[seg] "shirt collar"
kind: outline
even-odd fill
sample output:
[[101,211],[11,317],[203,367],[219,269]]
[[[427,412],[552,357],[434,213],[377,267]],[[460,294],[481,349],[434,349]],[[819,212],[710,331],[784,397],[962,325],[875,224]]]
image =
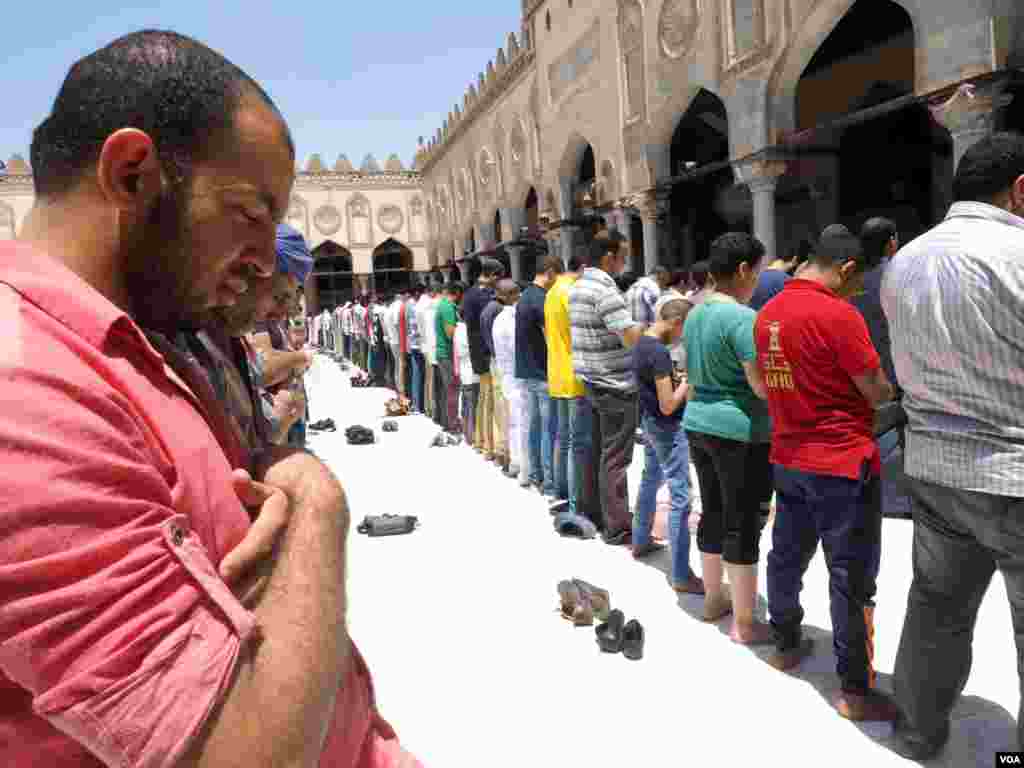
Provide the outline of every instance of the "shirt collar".
[[793,278],[787,282],[783,289],[784,291],[799,290],[808,290],[824,294],[833,298],[840,298],[835,292],[826,286],[816,281],[798,278]]
[[953,203],[946,216],[947,220],[955,218],[981,218],[1024,230],[1024,219],[1013,214],[1001,208],[986,203],[969,201]]
[[0,242],[0,281],[9,285],[27,300],[74,332],[96,348],[101,348],[111,334],[127,334],[162,365],[163,359],[149,343],[142,332],[127,314],[65,265],[48,254],[19,241]]
[[598,267],[589,267],[586,271],[587,274],[594,279],[605,284],[613,287],[617,287],[617,285],[612,277],[605,271]]

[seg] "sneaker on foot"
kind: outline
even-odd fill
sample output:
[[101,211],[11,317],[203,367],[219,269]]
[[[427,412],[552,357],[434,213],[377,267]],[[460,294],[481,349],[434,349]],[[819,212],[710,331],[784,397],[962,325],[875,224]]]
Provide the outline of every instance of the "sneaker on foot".
[[779,671],[788,671],[800,665],[813,651],[813,642],[811,638],[803,637],[795,646],[784,650],[776,650],[767,660],[769,665]]

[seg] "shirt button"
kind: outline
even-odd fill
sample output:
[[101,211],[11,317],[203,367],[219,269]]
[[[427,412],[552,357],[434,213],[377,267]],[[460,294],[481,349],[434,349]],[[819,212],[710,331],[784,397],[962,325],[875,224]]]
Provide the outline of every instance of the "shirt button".
[[181,528],[177,526],[173,526],[171,531],[172,539],[174,545],[179,547],[183,544],[185,536],[184,532]]

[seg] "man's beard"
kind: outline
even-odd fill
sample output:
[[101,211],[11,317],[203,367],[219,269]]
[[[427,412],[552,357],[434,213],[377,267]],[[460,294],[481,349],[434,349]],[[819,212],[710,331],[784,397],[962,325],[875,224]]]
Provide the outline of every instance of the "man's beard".
[[173,335],[179,331],[197,329],[210,323],[212,319],[203,299],[193,293],[192,288],[199,275],[193,256],[195,252],[190,239],[183,185],[175,185],[165,189],[154,203],[140,228],[124,247],[121,263],[125,265],[125,281],[131,301],[133,318],[140,327]]

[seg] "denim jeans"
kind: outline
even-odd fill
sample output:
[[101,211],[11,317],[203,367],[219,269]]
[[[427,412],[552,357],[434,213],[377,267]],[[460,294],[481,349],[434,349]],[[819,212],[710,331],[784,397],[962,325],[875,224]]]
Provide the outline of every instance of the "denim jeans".
[[645,461],[633,521],[633,545],[638,548],[649,544],[656,511],[656,496],[663,481],[668,483],[671,499],[671,513],[669,519],[669,531],[672,553],[672,579],[674,584],[683,584],[693,576],[689,561],[691,543],[688,522],[690,507],[690,459],[688,438],[679,421],[674,429],[667,428],[648,415],[642,421],[645,443]]
[[526,380],[525,385],[526,402],[527,407],[529,458],[529,477],[531,482],[541,485],[545,495],[556,496],[553,462],[553,448],[557,426],[552,414],[548,385],[545,380]]
[[581,501],[584,475],[592,461],[592,413],[590,405],[584,396],[574,398],[552,398],[551,401],[557,425],[558,454],[554,463],[555,473],[555,486],[557,498],[569,500],[569,513],[586,516],[585,506]]
[[481,385],[478,383],[474,384],[461,386],[461,415],[465,439],[470,446],[473,440],[477,413],[476,414],[480,393]]
[[411,397],[414,409],[422,413],[424,410],[424,369],[425,361],[422,353],[418,350],[411,350],[409,357],[410,361]]

